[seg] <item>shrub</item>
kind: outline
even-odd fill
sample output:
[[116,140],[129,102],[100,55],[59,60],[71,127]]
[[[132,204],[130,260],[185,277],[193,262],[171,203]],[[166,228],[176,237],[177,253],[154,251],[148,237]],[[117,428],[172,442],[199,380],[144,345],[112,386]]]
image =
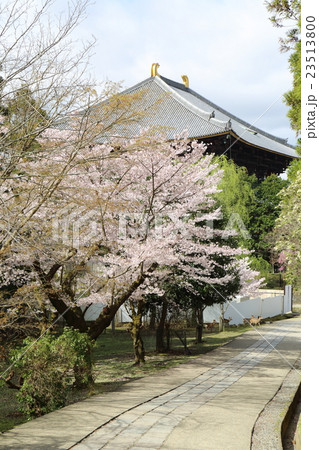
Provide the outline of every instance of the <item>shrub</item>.
[[91,350],[93,345],[88,336],[71,329],[67,329],[61,336],[57,337],[47,334],[37,341],[30,338],[25,339],[22,347],[14,350],[11,359],[20,370],[21,378],[20,387],[17,397],[20,404],[20,410],[30,418],[37,417],[62,407],[65,406],[72,379],[75,378],[75,383],[82,386],[86,385],[92,381],[92,366],[90,358]]
[[270,273],[265,275],[266,286],[264,286],[268,289],[283,289],[284,287],[284,283],[283,278],[281,273]]
[[93,347],[93,341],[91,341],[87,334],[79,332],[71,328],[67,328],[61,336],[57,339],[56,343],[57,349],[64,353],[69,360],[69,363],[73,369],[73,372],[75,380],[75,386],[79,388],[88,386],[93,382],[92,371],[92,363],[91,354]]

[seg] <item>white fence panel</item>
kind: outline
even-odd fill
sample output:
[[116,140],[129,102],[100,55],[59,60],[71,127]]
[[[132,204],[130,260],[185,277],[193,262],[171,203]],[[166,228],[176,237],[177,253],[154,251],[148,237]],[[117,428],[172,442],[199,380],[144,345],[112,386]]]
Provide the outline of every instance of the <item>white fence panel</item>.
[[287,285],[285,286],[284,301],[284,313],[291,311],[292,307],[292,287],[291,285]]
[[[92,305],[91,305],[86,312],[83,318],[87,321],[93,321],[97,319],[105,305],[106,304],[97,303]],[[131,319],[126,311],[124,307],[121,307],[117,313],[117,322],[131,322]]]
[[[243,318],[250,318],[252,314],[256,317],[261,316],[264,318],[286,313],[291,311],[292,299],[292,288],[290,285],[285,287],[284,295],[278,295],[266,298],[256,297],[258,298],[244,300],[240,302],[234,301],[224,304],[225,311],[224,318],[232,318],[231,324],[243,324]],[[220,306],[217,304],[206,308],[205,308],[203,316],[204,316],[204,323],[209,323],[214,320],[219,321],[220,311]],[[85,320],[90,321],[95,320],[99,315],[105,305],[103,304],[92,304],[85,314]],[[122,305],[117,314],[117,320],[120,322],[130,322],[131,319]]]
[[96,320],[99,316],[102,310],[105,305],[100,303],[97,303],[90,306],[85,313],[84,318],[87,321],[92,321]]
[[[261,316],[264,318],[286,313],[291,311],[291,305],[292,291],[291,286],[286,286],[284,295],[280,295],[264,298],[259,297],[252,299],[248,299],[240,302],[234,301],[224,304],[225,312],[224,317],[227,318],[231,317],[232,319],[231,324],[243,324],[243,318],[250,318],[252,314],[256,317]],[[219,321],[220,311],[220,305],[215,305],[206,308],[204,311],[204,323],[208,323],[214,320]]]

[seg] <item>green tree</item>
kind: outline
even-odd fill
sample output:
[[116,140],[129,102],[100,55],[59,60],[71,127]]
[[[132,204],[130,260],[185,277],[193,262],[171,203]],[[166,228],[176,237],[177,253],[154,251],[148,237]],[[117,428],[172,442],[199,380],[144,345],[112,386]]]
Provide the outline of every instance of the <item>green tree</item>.
[[[241,223],[247,228],[250,218],[250,206],[256,197],[253,188],[253,184],[256,183],[256,176],[249,176],[246,168],[237,166],[233,161],[228,159],[224,156],[219,156],[213,161],[218,163],[218,168],[223,170],[223,176],[221,181],[218,186],[221,191],[216,195],[216,199],[221,208],[223,217],[218,226],[226,227],[230,220],[232,221],[235,229],[239,232],[239,243],[246,245],[247,238],[240,228]],[[239,219],[236,223],[236,218]],[[235,220],[231,220],[235,217]]]
[[[290,120],[291,127],[295,130],[297,137],[300,133],[301,129],[301,41],[298,41],[295,46],[295,50],[289,58],[290,70],[293,76],[293,88],[284,95],[285,103],[289,106],[288,117]],[[300,153],[300,142],[297,147],[297,149]]]
[[[279,207],[279,215],[276,220],[274,229],[268,238],[279,255],[279,259],[282,269],[285,269],[285,276],[286,282],[293,284],[297,291],[300,290],[301,254],[301,159],[292,162],[288,170],[287,174],[290,185],[283,189],[279,195],[280,202]],[[293,76],[293,85],[291,90],[284,94],[285,103],[289,106],[288,116],[290,120],[291,128],[296,131],[297,138],[300,134],[301,128],[301,43],[300,39],[301,19],[301,4],[300,0],[274,0],[266,3],[267,9],[274,14],[271,19],[275,26],[284,27],[289,27],[284,37],[280,39],[282,51],[291,50],[293,51],[289,59],[290,70]],[[299,154],[301,153],[301,141],[299,137],[296,149]]]
[[269,242],[265,240],[267,234],[271,232],[280,213],[280,209],[278,207],[280,200],[278,194],[288,183],[288,181],[283,179],[273,173],[260,183],[256,181],[254,189],[255,196],[255,200],[250,207],[250,220],[248,228],[252,238],[250,242],[251,244],[251,249],[255,251],[255,256],[260,257],[269,262],[271,261],[271,254]]
[[292,284],[297,292],[300,291],[301,283],[301,177],[299,171],[296,175],[294,181],[287,187],[282,190],[279,194],[280,202],[279,206],[281,210],[280,214],[275,223],[274,229],[270,236],[270,241],[273,242],[275,250],[279,256],[278,260],[281,265],[281,270],[285,271],[284,276],[285,280],[288,284]]
[[[273,14],[270,19],[275,27],[283,27],[287,28],[285,35],[279,39],[281,51],[292,51],[289,60],[290,70],[293,76],[293,86],[291,90],[284,94],[284,101],[289,108],[288,115],[291,124],[291,128],[296,131],[297,137],[300,133],[301,127],[301,48],[300,33],[301,23],[300,19],[301,15],[301,4],[300,0],[273,0],[266,2],[267,10]],[[300,152],[300,142],[298,140],[297,151]]]
[[270,19],[274,26],[280,28],[284,27],[288,29],[285,34],[285,37],[281,37],[279,40],[281,47],[281,51],[287,51],[294,47],[295,43],[299,41],[300,25],[301,4],[300,0],[272,0],[265,2],[267,9],[272,15]]

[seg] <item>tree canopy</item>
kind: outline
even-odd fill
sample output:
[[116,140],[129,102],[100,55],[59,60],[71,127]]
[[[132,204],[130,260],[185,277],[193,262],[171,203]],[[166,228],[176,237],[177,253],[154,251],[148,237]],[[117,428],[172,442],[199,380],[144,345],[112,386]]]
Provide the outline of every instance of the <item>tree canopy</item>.
[[[301,4],[300,0],[274,0],[266,2],[267,8],[273,14],[270,19],[275,26],[288,28],[284,36],[280,38],[280,46],[282,51],[292,51],[289,60],[290,70],[293,76],[293,86],[291,90],[284,94],[284,100],[289,108],[288,115],[292,129],[296,131],[296,135],[299,136],[301,129],[301,43],[300,39],[301,15]],[[300,143],[296,150],[300,152]]]
[[[268,238],[279,255],[278,262],[282,271],[285,272],[285,278],[287,282],[292,284],[299,292],[301,284],[301,193],[301,160],[299,159],[292,162],[287,172],[289,184],[280,191],[278,198],[280,199],[279,208],[280,213],[276,219],[274,230],[270,234]],[[300,38],[301,16],[301,4],[300,0],[274,0],[266,3],[268,10],[274,13],[271,19],[275,26],[288,27],[285,37],[282,37],[280,41],[282,50],[292,50],[289,60],[290,70],[293,76],[293,86],[291,90],[284,94],[285,103],[289,106],[288,116],[290,120],[291,128],[295,130],[297,138],[300,134],[301,130],[301,43]],[[296,150],[301,155],[301,142],[299,138]]]
[[289,183],[285,180],[274,174],[269,176],[261,182],[256,182],[254,188],[255,199],[250,206],[250,219],[248,229],[252,238],[250,241],[251,247],[255,252],[256,256],[262,257],[266,261],[270,262],[271,254],[269,244],[265,239],[267,234],[272,231],[276,219],[280,212],[278,207],[280,200],[278,196],[279,192]]

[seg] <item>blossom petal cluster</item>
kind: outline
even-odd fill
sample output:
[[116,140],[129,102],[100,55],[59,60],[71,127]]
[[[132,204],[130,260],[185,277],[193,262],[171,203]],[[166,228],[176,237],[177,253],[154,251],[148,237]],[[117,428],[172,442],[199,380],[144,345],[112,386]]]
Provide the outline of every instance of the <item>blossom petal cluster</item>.
[[[247,292],[258,285],[246,259],[238,259],[245,251],[214,239],[214,235],[221,236],[218,231],[211,228],[209,224],[220,217],[221,213],[214,199],[222,173],[212,162],[212,156],[205,154],[206,147],[201,143],[187,139],[185,134],[176,138],[175,142],[168,142],[146,131],[134,139],[126,140],[118,138],[105,144],[84,145],[79,151],[76,135],[71,131],[46,130],[39,140],[43,149],[36,157],[24,159],[20,164],[18,179],[8,182],[5,191],[5,200],[2,204],[2,234],[7,230],[12,217],[19,217],[19,230],[11,244],[16,253],[20,248],[20,268],[35,268],[35,260],[47,276],[53,273],[59,275],[52,279],[52,286],[63,291],[61,298],[67,304],[71,290],[64,278],[77,287],[79,294],[69,298],[70,306],[78,298],[77,305],[97,303],[111,304],[142,275],[139,287],[146,292],[161,294],[161,289],[152,282],[159,269],[173,267],[183,270],[187,278],[211,285],[222,285],[230,282],[233,276],[235,264],[241,280],[242,291]],[[222,256],[228,260],[222,276],[212,277],[212,268]],[[8,283],[9,273],[5,268],[1,279]],[[230,260],[233,269],[228,271]],[[26,219],[21,226],[21,217]]]

